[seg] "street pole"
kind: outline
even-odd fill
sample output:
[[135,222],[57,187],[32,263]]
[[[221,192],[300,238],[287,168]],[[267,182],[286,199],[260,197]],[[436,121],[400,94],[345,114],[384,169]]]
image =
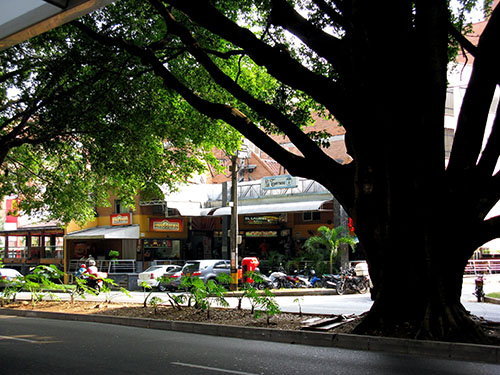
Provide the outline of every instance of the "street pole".
[[[221,254],[223,259],[230,259],[230,256],[228,244],[229,215],[223,215],[222,218],[222,254]],[[227,207],[228,189],[227,182],[222,182],[222,207]]]
[[230,289],[233,291],[237,290],[238,286],[238,236],[239,232],[238,225],[238,193],[237,189],[238,183],[238,154],[236,153],[232,156],[231,177],[232,181],[231,190],[232,194],[231,195],[232,204],[231,215],[231,229],[230,233],[231,237],[230,241],[231,255],[231,282]]

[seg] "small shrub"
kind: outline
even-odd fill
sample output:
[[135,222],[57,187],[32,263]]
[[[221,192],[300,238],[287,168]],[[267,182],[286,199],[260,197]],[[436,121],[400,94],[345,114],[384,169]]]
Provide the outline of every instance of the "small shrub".
[[[266,319],[267,325],[270,325],[270,318],[275,315],[281,313],[281,311],[273,293],[267,289],[264,290],[264,295],[260,296],[259,295],[258,304],[259,307],[263,308],[264,312],[266,315]],[[257,319],[262,315],[262,311],[256,311],[255,316]]]
[[160,298],[156,296],[155,296],[150,299],[149,303],[154,309],[154,313],[156,316],[157,312],[157,308],[159,304],[163,302],[164,301]]

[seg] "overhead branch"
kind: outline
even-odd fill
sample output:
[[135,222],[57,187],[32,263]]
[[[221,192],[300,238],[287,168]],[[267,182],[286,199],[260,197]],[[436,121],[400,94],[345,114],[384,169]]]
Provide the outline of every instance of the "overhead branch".
[[493,173],[500,155],[500,106],[498,106],[494,122],[493,121],[492,129],[487,141],[486,146],[482,152],[481,157],[477,166],[478,174],[479,175],[484,178],[489,178]]
[[339,58],[342,47],[340,40],[326,33],[315,26],[303,17],[285,0],[272,0],[271,22],[272,24],[281,26],[295,35],[319,55],[323,57],[338,69],[341,69],[341,59]]
[[162,79],[165,85],[179,94],[194,108],[201,113],[211,118],[223,120],[265,150],[269,155],[282,164],[290,166],[289,170],[298,172],[303,175],[307,173],[308,168],[311,169],[309,163],[302,157],[294,154],[284,149],[254,124],[250,119],[237,109],[228,105],[211,102],[202,98],[180,82],[165,66],[155,55],[151,50],[145,49],[125,41],[123,39],[105,36],[96,32],[80,22],[74,21],[71,23],[92,38],[104,45],[120,48],[132,55],[137,57],[146,65],[152,67],[155,74]]
[[[205,53],[190,32],[190,31],[176,21],[174,17],[167,9],[163,7],[161,12],[171,33],[177,35],[186,45],[190,52],[196,59],[209,73],[216,83],[225,89],[237,99],[243,102],[255,111],[261,116],[268,119],[288,136],[293,144],[300,150],[305,157],[310,157],[322,164],[327,164],[337,173],[344,175],[345,168],[336,163],[321,150],[314,141],[307,136],[298,126],[291,121],[273,106],[257,99],[245,90],[219,68]],[[158,7],[162,6],[157,0],[149,0]]]
[[329,79],[311,71],[302,65],[279,47],[272,47],[260,40],[249,30],[239,26],[222,14],[206,0],[167,0],[173,6],[183,12],[203,27],[236,45],[244,49],[257,65],[265,66],[270,74],[288,86],[305,92],[324,106],[342,122],[345,108],[345,98],[340,87]]
[[450,18],[448,18],[448,26],[449,34],[459,43],[461,47],[473,56],[477,55],[478,48],[471,42],[458,30],[456,28],[452,23]]
[[[447,171],[450,176],[458,176],[465,172],[474,170],[481,151],[483,138],[491,103],[499,76],[496,57],[497,53],[497,37],[500,33],[500,11],[497,7],[480,38],[478,46],[478,54],[474,61],[473,70],[463,102],[459,117],[455,136]],[[474,178],[473,174],[469,174],[469,178]],[[469,179],[468,183],[475,183]],[[459,179],[453,178],[458,183]]]
[[478,234],[479,234],[484,241],[485,242],[489,241],[493,239],[498,238],[500,237],[500,216],[496,216],[487,220],[482,223],[481,228]]
[[205,47],[204,51],[208,54],[216,56],[223,59],[229,59],[230,57],[237,56],[242,56],[247,54],[244,50],[234,50],[223,52],[211,49],[206,49]]
[[333,8],[323,0],[313,0],[313,1],[321,11],[327,15],[335,24],[337,24],[345,29],[346,29],[350,28],[344,16],[339,13]]

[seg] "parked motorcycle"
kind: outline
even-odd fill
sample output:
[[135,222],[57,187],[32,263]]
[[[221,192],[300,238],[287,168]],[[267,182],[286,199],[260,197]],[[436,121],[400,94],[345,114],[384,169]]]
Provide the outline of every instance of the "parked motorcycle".
[[485,294],[484,291],[483,287],[484,285],[484,276],[482,275],[478,275],[475,280],[475,291],[473,294],[477,297],[477,301],[480,302],[484,301]]
[[357,277],[355,269],[352,267],[341,273],[340,281],[337,283],[336,288],[337,294],[342,295],[349,289],[358,293],[366,293],[370,288],[370,281],[368,277],[364,275],[358,276]]
[[308,288],[313,286],[311,283],[311,277],[312,277],[311,273],[315,273],[315,271],[309,271],[309,275],[306,275],[306,271],[302,270],[303,271],[295,271],[293,275],[291,275],[291,280],[294,284],[295,287],[304,288]]
[[311,270],[310,273],[309,282],[311,287],[322,287],[322,278],[317,276],[315,270]]
[[340,274],[323,274],[320,283],[320,285],[325,288],[330,288],[335,289],[337,288],[337,284],[341,281],[342,277]]
[[257,267],[256,269],[252,276],[253,279],[251,285],[255,288],[260,290],[267,289],[273,289],[275,286],[272,279],[269,277],[260,272],[260,271]]

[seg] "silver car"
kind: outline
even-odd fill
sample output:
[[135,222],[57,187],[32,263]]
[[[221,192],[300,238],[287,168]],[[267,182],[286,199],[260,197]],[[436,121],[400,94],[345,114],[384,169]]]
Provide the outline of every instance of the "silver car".
[[205,260],[191,260],[186,262],[182,269],[182,274],[185,276],[194,276],[198,277],[204,281],[205,283],[210,280],[215,280],[217,276],[224,273],[225,274],[230,275],[230,260],[212,259],[207,259]]

